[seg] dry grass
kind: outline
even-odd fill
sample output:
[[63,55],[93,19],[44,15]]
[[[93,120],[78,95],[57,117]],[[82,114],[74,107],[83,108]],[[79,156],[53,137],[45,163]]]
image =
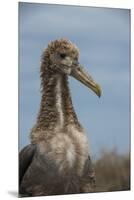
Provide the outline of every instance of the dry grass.
[[97,182],[96,192],[109,191],[113,191],[130,190],[130,156],[129,154],[123,155],[119,155],[115,150],[111,152],[108,152],[104,151],[101,155],[100,157],[94,164],[96,175],[96,184]]

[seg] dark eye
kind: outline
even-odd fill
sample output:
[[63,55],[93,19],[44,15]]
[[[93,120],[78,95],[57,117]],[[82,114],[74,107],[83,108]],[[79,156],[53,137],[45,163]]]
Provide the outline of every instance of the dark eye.
[[61,53],[60,56],[63,60],[66,56],[66,54],[65,53]]
[[75,57],[74,60],[78,61],[78,57]]

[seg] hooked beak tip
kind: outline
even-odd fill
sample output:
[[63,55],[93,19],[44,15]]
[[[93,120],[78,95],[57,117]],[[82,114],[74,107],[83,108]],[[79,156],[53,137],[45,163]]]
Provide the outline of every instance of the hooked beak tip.
[[96,88],[95,86],[96,90],[96,93],[99,98],[100,98],[102,93],[100,85],[96,83]]

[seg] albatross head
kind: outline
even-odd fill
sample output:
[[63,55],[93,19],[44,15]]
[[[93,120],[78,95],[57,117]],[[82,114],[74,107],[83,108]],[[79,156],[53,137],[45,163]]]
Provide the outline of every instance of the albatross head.
[[59,73],[69,75],[73,77],[78,80],[89,88],[94,92],[95,92],[98,97],[102,96],[101,95],[101,89],[99,85],[100,84],[97,84],[89,74],[79,62],[79,49],[72,43],[69,40],[65,39],[58,39],[60,40],[56,40],[49,43],[47,49],[46,48],[43,54],[42,59],[45,65],[42,65],[48,68],[46,69],[52,73]]

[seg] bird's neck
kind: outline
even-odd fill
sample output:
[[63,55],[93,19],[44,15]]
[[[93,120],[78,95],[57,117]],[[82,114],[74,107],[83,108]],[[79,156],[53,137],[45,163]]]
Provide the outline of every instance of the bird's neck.
[[58,131],[65,130],[68,125],[72,125],[79,129],[81,128],[72,104],[72,102],[69,88],[68,83],[68,78],[66,75],[60,74],[46,74],[44,79],[43,86],[41,103],[36,125],[35,126],[33,131],[36,132],[40,131],[45,133],[46,132],[58,130]]

